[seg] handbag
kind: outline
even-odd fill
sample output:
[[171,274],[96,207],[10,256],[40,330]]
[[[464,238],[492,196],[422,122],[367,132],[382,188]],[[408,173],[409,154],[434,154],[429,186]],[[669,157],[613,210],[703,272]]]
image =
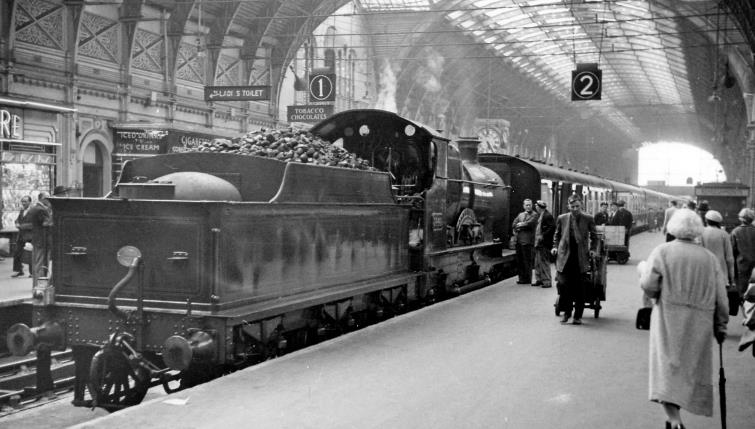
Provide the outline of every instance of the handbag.
[[650,322],[652,307],[643,307],[638,310],[636,318],[636,328],[642,330],[649,330],[650,326]]

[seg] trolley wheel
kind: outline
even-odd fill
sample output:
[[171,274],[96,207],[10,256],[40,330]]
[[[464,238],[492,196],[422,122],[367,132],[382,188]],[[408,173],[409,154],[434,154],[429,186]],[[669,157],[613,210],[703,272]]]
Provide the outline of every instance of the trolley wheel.
[[95,404],[109,411],[113,411],[140,403],[145,396],[150,386],[150,377],[146,369],[140,367],[132,368],[125,354],[117,349],[108,347],[100,350],[93,356],[90,367],[88,388]]
[[629,254],[627,253],[619,253],[616,259],[619,264],[626,264],[629,259]]
[[559,302],[560,296],[557,296],[554,305],[555,311],[555,315],[558,316],[560,316],[561,311],[559,307]]

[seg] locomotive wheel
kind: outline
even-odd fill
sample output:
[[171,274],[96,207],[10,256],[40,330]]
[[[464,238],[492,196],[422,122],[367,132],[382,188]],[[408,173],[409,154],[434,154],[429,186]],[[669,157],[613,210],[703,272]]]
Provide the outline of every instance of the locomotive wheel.
[[147,371],[140,367],[135,370],[130,366],[127,357],[121,352],[112,348],[105,348],[100,350],[93,356],[90,367],[88,387],[95,405],[104,408],[109,411],[113,411],[140,403],[145,396],[150,386],[150,377]]

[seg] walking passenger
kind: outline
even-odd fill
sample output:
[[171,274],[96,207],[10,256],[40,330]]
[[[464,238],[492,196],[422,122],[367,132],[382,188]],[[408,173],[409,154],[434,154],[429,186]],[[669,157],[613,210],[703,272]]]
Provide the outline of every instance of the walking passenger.
[[743,208],[738,214],[740,225],[734,228],[731,234],[731,241],[734,259],[735,259],[735,274],[737,290],[742,297],[747,289],[750,276],[755,265],[755,227],[752,223],[755,218],[755,211],[748,208]]
[[559,293],[559,304],[565,313],[561,321],[562,325],[568,322],[574,308],[574,317],[573,324],[581,326],[586,294],[587,273],[590,269],[590,258],[595,256],[598,244],[597,236],[594,219],[589,215],[581,212],[582,202],[578,195],[573,195],[568,198],[569,213],[562,214],[557,218],[554,239],[554,246],[551,251],[553,255],[557,255],[556,267],[557,271],[557,280],[560,288]]
[[670,234],[667,229],[667,225],[670,219],[674,213],[677,209],[677,204],[678,204],[676,200],[672,200],[668,202],[669,207],[665,210],[663,223],[662,232],[666,237],[666,242],[672,241],[675,238]]
[[701,237],[701,244],[715,255],[719,263],[720,268],[727,279],[727,287],[734,284],[734,259],[730,236],[725,230],[720,227],[723,219],[720,213],[715,210],[706,210],[705,217],[707,221],[707,226],[705,226]]
[[517,284],[530,284],[532,276],[532,271],[534,260],[533,250],[534,248],[534,237],[538,219],[538,214],[533,209],[532,199],[525,199],[523,203],[524,211],[519,214],[515,219],[512,225],[512,229],[516,235],[516,256],[518,271],[518,280]]
[[534,248],[535,253],[534,264],[536,281],[532,283],[532,286],[540,286],[543,288],[551,288],[550,250],[553,245],[553,237],[555,230],[555,223],[553,215],[547,209],[547,205],[544,201],[538,200],[535,205],[536,210],[539,214],[538,222],[536,226]]
[[703,228],[700,218],[693,210],[679,209],[672,216],[667,225],[668,232],[674,236],[675,240],[660,245],[652,251],[640,274],[640,284],[646,296],[656,300],[651,315],[649,343],[649,400],[660,403],[667,415],[666,428],[684,429],[679,409],[684,409],[694,414],[711,416],[713,411],[712,356],[711,349],[714,336],[720,345],[726,339],[726,325],[728,321],[728,304],[726,294],[726,276],[719,267],[719,262],[710,251],[696,244],[695,240],[702,234]]
[[628,247],[629,245],[629,239],[631,232],[632,226],[634,222],[633,217],[631,212],[625,208],[626,204],[624,200],[620,200],[616,203],[618,207],[611,223],[614,225],[624,226],[625,230],[624,245]]

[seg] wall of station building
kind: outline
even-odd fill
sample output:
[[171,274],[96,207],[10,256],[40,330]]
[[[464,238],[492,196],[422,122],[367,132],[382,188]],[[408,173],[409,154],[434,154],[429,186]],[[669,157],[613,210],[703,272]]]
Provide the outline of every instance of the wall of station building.
[[[161,12],[146,5],[141,8],[143,18],[135,28],[132,52],[125,52],[127,32],[116,5],[88,5],[83,8],[78,35],[74,28],[72,10],[58,0],[41,2],[21,0],[15,3],[3,2],[0,13],[13,14],[12,29],[0,43],[0,61],[4,67],[0,77],[0,109],[5,117],[18,118],[18,127],[0,135],[2,172],[2,229],[11,228],[20,207],[20,197],[63,187],[73,196],[103,196],[110,190],[124,161],[132,158],[187,150],[215,137],[235,137],[256,129],[288,126],[285,110],[290,105],[307,104],[307,93],[294,87],[295,78],[306,79],[306,73],[313,68],[330,65],[339,76],[334,111],[370,106],[369,99],[375,92],[368,52],[369,41],[353,36],[357,18],[333,17],[315,30],[284,75],[278,100],[207,103],[204,98],[204,86],[271,85],[269,53],[262,49],[251,60],[240,58],[240,49],[221,49],[214,81],[209,83],[204,42],[190,33],[203,34],[204,28],[189,28],[181,40],[174,73],[166,72],[166,22]],[[226,38],[223,45],[243,44]]]

